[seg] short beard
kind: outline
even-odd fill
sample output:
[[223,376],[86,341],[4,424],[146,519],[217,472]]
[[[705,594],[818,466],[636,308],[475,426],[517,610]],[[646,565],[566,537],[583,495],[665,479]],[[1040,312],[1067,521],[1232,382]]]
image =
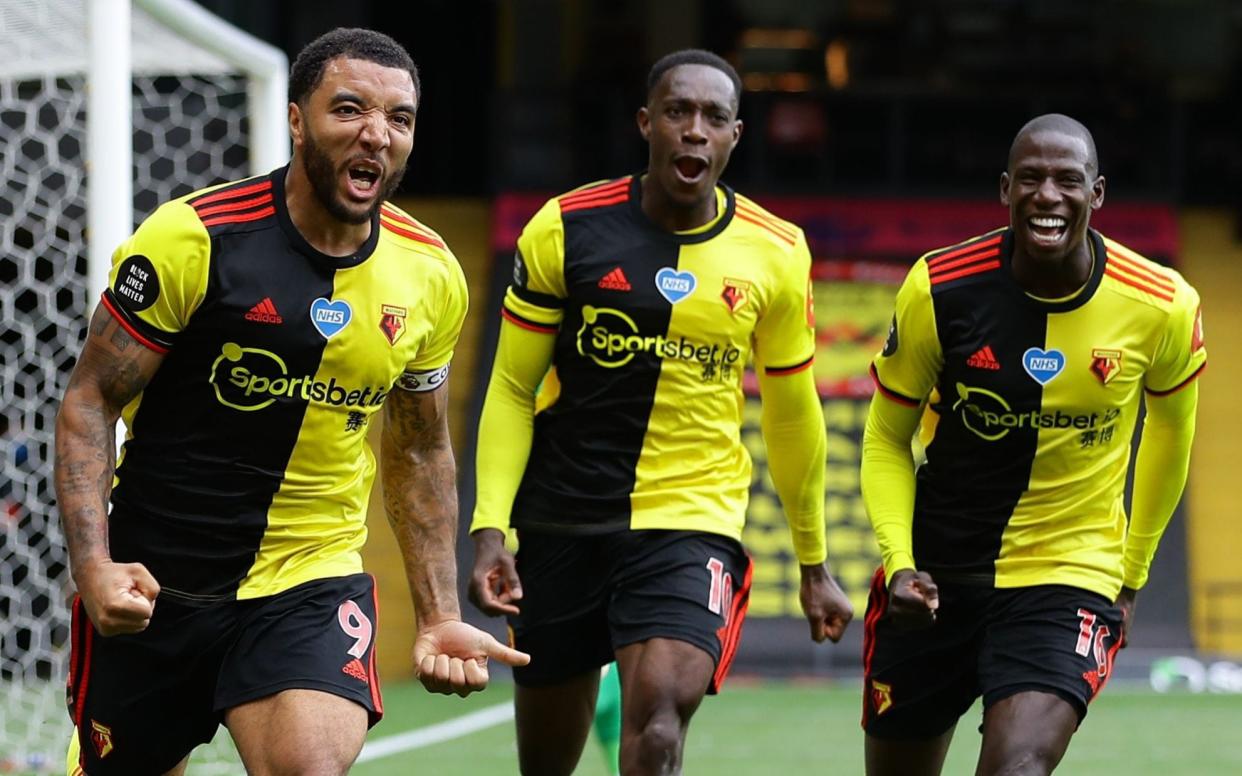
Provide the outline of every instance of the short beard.
[[338,196],[336,180],[336,171],[329,156],[320,149],[311,132],[305,132],[302,153],[303,167],[316,197],[324,208],[335,218],[342,222],[354,225],[366,223],[373,220],[382,204],[396,191],[406,171],[405,165],[397,170],[384,181],[379,182],[382,186],[381,192],[374,205],[360,213],[349,208]]

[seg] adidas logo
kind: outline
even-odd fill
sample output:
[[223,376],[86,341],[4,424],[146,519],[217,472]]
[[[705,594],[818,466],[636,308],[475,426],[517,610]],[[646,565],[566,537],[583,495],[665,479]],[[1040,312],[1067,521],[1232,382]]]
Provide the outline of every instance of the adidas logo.
[[992,370],[1000,370],[1001,366],[995,357],[990,345],[980,349],[968,358],[966,362],[967,366],[981,369]]
[[365,684],[369,684],[369,678],[359,659],[355,658],[342,667],[342,672],[361,681]]
[[279,324],[283,323],[283,319],[276,309],[270,297],[265,297],[263,300],[251,308],[244,316],[246,320],[257,322],[273,324]]
[[617,266],[600,279],[597,287],[608,290],[629,291],[633,289],[621,268]]

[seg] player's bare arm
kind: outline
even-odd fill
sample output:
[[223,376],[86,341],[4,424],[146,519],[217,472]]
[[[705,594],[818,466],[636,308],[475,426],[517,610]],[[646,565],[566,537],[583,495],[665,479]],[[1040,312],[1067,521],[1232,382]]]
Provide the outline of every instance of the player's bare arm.
[[115,467],[115,428],[123,408],[142,391],[164,358],[136,341],[103,305],[99,305],[91,321],[86,342],[71,377],[56,422],[55,481],[60,513],[75,582],[90,619],[103,636],[141,631],[148,625],[160,586],[141,563],[113,563],[109,553],[107,526],[108,504]]
[[385,509],[400,546],[416,612],[418,631],[413,658],[420,680],[429,691],[463,696],[487,686],[487,657],[494,657],[510,665],[526,663],[530,657],[502,645],[489,635],[461,622],[456,590],[455,540],[457,525],[457,501],[454,460],[447,425],[447,387],[427,392],[396,390],[387,398],[381,448]]
[[420,629],[448,619],[461,619],[456,594],[456,567],[454,551],[457,520],[457,504],[455,464],[447,427],[447,387],[428,392],[392,391],[386,402],[382,446],[384,503],[387,517],[401,548]]

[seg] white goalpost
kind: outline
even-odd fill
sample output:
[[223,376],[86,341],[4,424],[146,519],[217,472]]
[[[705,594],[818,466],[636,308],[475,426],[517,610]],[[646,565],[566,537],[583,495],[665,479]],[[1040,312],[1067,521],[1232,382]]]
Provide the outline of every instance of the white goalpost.
[[[85,335],[86,321],[104,287],[112,250],[156,204],[207,185],[262,172],[284,163],[289,157],[286,104],[288,62],[283,52],[226,23],[187,0],[0,0],[0,197],[0,773],[62,773],[69,726],[63,695],[69,648],[69,599],[72,589],[52,481],[53,429],[57,405]],[[193,773],[239,773],[227,755],[208,753]]]

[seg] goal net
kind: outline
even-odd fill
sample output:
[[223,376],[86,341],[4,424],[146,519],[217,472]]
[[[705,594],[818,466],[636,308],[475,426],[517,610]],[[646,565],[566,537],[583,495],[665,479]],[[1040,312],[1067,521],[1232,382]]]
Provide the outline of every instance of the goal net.
[[[270,169],[288,159],[285,104],[287,65],[283,54],[228,25],[187,0],[119,0],[0,0],[0,207],[0,773],[62,772],[70,727],[63,697],[69,650],[71,581],[53,487],[53,431],[58,403],[84,339],[87,319],[103,289],[109,255],[117,243],[160,202],[215,183]],[[239,773],[225,735],[197,757],[193,773]],[[99,65],[110,57],[127,61],[112,104],[97,101],[109,89]],[[104,120],[119,128],[112,140],[96,131]]]

